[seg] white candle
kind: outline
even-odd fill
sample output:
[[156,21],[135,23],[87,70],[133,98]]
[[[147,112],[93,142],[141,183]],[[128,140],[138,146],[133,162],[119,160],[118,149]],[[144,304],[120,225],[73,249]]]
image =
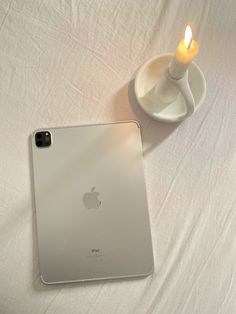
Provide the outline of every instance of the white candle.
[[199,46],[197,42],[198,41],[193,40],[191,27],[189,25],[186,27],[184,39],[181,39],[176,50],[175,56],[169,66],[169,72],[170,76],[174,79],[179,79],[183,77],[193,59],[197,56],[199,50]]

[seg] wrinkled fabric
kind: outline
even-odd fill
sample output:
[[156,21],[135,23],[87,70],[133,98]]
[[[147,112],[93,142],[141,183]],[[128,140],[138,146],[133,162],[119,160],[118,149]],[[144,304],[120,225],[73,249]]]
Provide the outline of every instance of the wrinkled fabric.
[[[236,139],[236,40],[236,1],[184,0],[115,1],[69,0],[1,0],[0,9],[0,203],[0,312],[9,314],[66,313],[153,313],[170,314],[174,313],[197,314],[236,313]],[[35,212],[33,208],[30,168],[31,163],[28,137],[36,128],[120,121],[129,119],[139,120],[142,128],[144,163],[155,263],[155,271],[152,276],[142,279],[46,286],[40,282],[35,224]],[[138,106],[134,98],[132,81],[138,68],[147,60],[157,54],[174,51],[187,23],[192,25],[194,34],[200,45],[200,53],[196,60],[205,74],[207,85],[207,96],[203,105],[194,116],[179,125],[159,123],[150,119]]]

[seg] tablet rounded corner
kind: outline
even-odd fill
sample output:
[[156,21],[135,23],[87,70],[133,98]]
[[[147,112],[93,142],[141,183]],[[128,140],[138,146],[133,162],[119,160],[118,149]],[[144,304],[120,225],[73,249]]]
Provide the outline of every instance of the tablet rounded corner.
[[144,276],[146,277],[152,275],[154,273],[155,269],[154,265],[154,261],[153,261],[143,275]]
[[36,129],[32,131],[30,135],[33,139],[36,133],[41,131],[43,129]]
[[51,283],[45,280],[43,276],[44,275],[40,275],[40,279],[42,283],[46,285],[50,285]]
[[140,129],[141,127],[140,122],[136,120],[133,120],[129,121],[135,123],[138,128]]
[[154,262],[151,266],[150,270],[146,273],[146,276],[154,275],[153,274],[155,270],[154,265]]

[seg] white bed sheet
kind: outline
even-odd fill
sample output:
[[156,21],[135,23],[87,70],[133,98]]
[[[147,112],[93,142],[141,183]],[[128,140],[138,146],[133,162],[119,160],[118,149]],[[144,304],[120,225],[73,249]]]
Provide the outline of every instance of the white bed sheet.
[[[195,0],[139,0],[133,1],[51,0],[1,0],[0,7],[0,218],[0,313],[58,313],[162,313],[213,313],[236,314],[236,196],[236,0],[221,1]],[[144,158],[155,261],[155,272],[153,276],[144,279],[47,286],[40,283],[35,232],[35,216],[32,208],[28,140],[29,134],[35,129],[41,127],[116,121],[136,118],[141,123],[144,146]],[[207,96],[203,105],[196,115],[178,126],[157,123],[146,116],[138,107],[134,99],[130,81],[141,64],[154,55],[165,52],[173,52],[187,22],[191,22],[201,46],[197,61],[205,74],[207,82]]]

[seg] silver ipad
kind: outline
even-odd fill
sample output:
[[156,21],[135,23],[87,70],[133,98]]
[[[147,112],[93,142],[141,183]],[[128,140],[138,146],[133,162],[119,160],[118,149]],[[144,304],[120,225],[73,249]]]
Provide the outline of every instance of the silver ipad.
[[140,276],[147,276],[153,272],[153,258],[142,156],[142,147],[139,124],[134,121],[107,124],[52,128],[45,128],[35,131],[32,136],[32,145],[34,186],[40,271],[42,281],[46,284]]

